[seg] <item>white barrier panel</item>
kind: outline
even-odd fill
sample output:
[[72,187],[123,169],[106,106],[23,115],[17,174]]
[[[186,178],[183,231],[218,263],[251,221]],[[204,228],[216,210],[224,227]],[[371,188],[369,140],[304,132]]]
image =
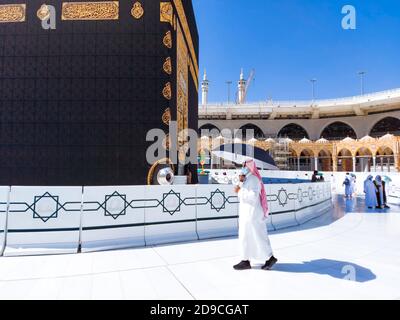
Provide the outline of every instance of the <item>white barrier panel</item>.
[[[381,175],[386,180],[392,180],[393,184],[400,186],[400,173],[396,172],[356,172],[356,184],[355,191],[357,195],[364,196],[363,187],[364,182],[369,175],[373,175],[374,179],[377,175]],[[267,178],[300,179],[311,180],[313,172],[311,171],[261,171],[262,176]],[[331,185],[333,194],[344,194],[345,188],[343,184],[346,174],[346,172],[323,172],[324,178],[326,182],[331,182]],[[232,178],[239,173],[239,170],[210,170],[213,178],[222,183],[228,183]]]
[[197,188],[197,195],[196,193],[197,203],[196,207],[197,215],[197,232],[200,239],[204,239],[228,236],[233,236],[238,234],[238,200],[237,195],[234,191],[234,185],[199,185]]
[[78,248],[79,238],[80,219],[82,200],[82,187],[12,187],[10,195],[10,204],[8,216],[8,223],[5,256],[20,255],[56,254],[65,253],[76,253]]
[[390,185],[389,186],[387,194],[387,199],[388,203],[398,205],[400,205],[400,183],[397,183],[397,181],[393,183],[388,184]]
[[[12,187],[9,196],[8,224],[6,236],[6,247],[4,255],[22,255],[72,253],[77,252],[80,239],[82,251],[95,251],[147,245],[153,245],[236,235],[238,230],[238,200],[232,185],[206,185],[190,186],[179,186],[95,187],[86,187],[82,195],[82,187]],[[271,214],[266,222],[269,230],[285,228],[298,225],[318,216],[331,207],[331,194],[330,183],[305,183],[301,184],[266,185],[269,206]],[[8,188],[0,188],[0,228],[4,230]],[[4,234],[0,241],[0,246],[4,241]]]
[[280,185],[276,184],[272,184],[270,185],[266,185],[267,189],[266,189],[268,197],[268,203],[270,210],[272,214],[272,223],[275,229],[280,229],[298,225],[295,216],[295,206],[294,202],[296,195],[294,185],[284,184]]
[[187,186],[147,186],[145,193],[146,202],[145,203],[145,237],[146,245],[151,245],[177,242],[194,240],[198,240],[196,229],[196,186],[185,185]]
[[7,208],[8,204],[10,187],[5,187],[1,186],[0,189],[0,255],[2,255],[4,250],[5,240],[7,212]]
[[314,183],[301,185],[297,185],[297,197],[295,201],[295,205],[296,213],[295,212],[296,219],[299,224],[303,224],[310,220],[315,218],[325,213],[327,209],[331,208],[332,203],[331,200],[331,188],[330,183],[324,182],[326,183]]
[[82,252],[97,251],[111,249],[117,249],[141,246],[145,246],[144,230],[145,190],[145,186],[127,186],[125,187],[84,187],[83,200],[81,246]]

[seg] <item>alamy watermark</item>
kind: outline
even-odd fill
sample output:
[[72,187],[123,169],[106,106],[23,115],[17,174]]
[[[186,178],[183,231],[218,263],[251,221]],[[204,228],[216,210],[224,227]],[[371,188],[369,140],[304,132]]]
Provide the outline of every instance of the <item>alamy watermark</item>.
[[357,22],[356,9],[354,6],[350,5],[345,5],[342,9],[342,14],[346,15],[342,18],[342,28],[345,30],[356,30],[357,28]]
[[[42,24],[42,28],[46,30],[56,30],[56,21],[57,15],[55,7],[51,5],[44,4],[38,9],[37,14],[38,18],[40,19]],[[346,5],[342,7],[341,12],[344,16],[341,21],[342,28],[345,30],[353,30],[357,29],[357,17],[356,10],[355,6],[351,5]]]
[[50,5],[43,4],[39,9],[37,12],[37,16],[41,22],[42,28],[45,30],[55,30],[56,28],[56,20],[57,16],[56,14],[56,10],[54,6]]
[[356,280],[356,268],[352,265],[345,265],[344,267],[343,265],[342,271],[341,273],[345,275],[343,279],[346,280],[355,282]]
[[[224,128],[221,132],[215,129],[209,130],[205,129],[200,131],[201,139],[198,138],[198,131],[193,129],[186,129],[178,132],[178,127],[176,121],[171,121],[169,127],[169,133],[157,128],[149,130],[146,136],[146,141],[153,143],[147,148],[146,155],[146,159],[149,164],[153,164],[160,159],[168,158],[174,164],[183,165],[198,163],[199,152],[203,152],[203,157],[211,158],[213,149],[214,151],[224,144],[224,152],[241,155],[252,158],[254,157],[254,148],[243,148],[243,144],[254,138],[254,129],[241,130],[239,129],[232,130]],[[220,164],[220,158],[216,157],[214,164]]]

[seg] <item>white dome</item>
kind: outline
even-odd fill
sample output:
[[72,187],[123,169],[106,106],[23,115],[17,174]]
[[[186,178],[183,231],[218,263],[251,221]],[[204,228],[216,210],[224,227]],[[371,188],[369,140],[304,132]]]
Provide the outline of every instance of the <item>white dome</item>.
[[368,135],[359,140],[362,141],[371,141],[375,139],[370,136]]
[[354,142],[355,140],[349,137],[348,137],[344,139],[343,138],[342,142]]
[[321,144],[325,143],[329,143],[330,142],[326,139],[324,138],[322,138],[316,141],[316,142]]
[[395,136],[394,135],[387,133],[389,134],[387,134],[384,136],[380,138],[380,140],[391,139]]
[[308,138],[304,138],[300,140],[299,143],[306,144],[307,143],[311,143],[311,140],[307,139]]

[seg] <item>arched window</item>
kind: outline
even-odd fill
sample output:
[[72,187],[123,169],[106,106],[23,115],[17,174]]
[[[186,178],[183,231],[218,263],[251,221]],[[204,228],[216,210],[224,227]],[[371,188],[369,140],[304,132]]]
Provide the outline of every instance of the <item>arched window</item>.
[[371,172],[372,170],[373,160],[372,162],[373,156],[372,152],[369,148],[361,147],[356,153],[356,171],[359,172]]
[[220,135],[220,131],[215,125],[211,124],[205,124],[199,128],[199,136],[201,137],[203,136],[216,137]]
[[257,126],[253,124],[247,124],[243,126],[242,126],[236,134],[235,136],[238,137],[240,137],[240,133],[242,136],[241,138],[248,140],[247,139],[255,138],[258,139],[263,139],[266,137],[265,136],[262,130]]
[[337,160],[338,158],[337,168],[339,172],[352,172],[353,170],[353,159],[351,151],[347,149],[342,149],[338,154]]
[[314,153],[310,150],[306,149],[302,151],[300,155],[300,171],[313,171],[314,169],[315,162],[314,161]]
[[395,160],[394,153],[392,149],[388,147],[380,147],[377,153],[376,159],[377,171],[386,172],[394,172],[396,171],[395,166]]
[[301,126],[297,124],[292,123],[287,125],[280,130],[278,134],[278,137],[282,137],[287,138],[285,137],[295,140],[300,140],[304,138],[310,139],[309,138],[309,136],[306,130]]
[[322,133],[320,138],[324,138],[328,140],[341,140],[347,137],[354,138],[352,139],[357,139],[357,136],[353,128],[346,124],[342,122],[334,122],[325,128]]
[[370,136],[375,137],[381,137],[389,133],[395,135],[399,135],[400,137],[400,119],[399,119],[392,117],[388,117],[381,120],[375,124],[370,133]]
[[318,155],[318,170],[323,171],[333,171],[332,161],[332,157],[331,153],[327,150],[321,150]]

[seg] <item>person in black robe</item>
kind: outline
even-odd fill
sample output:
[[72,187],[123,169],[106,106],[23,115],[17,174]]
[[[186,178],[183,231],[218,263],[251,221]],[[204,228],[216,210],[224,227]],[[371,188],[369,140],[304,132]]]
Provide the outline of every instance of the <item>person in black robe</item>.
[[377,191],[378,208],[382,208],[380,209],[386,208],[390,208],[387,204],[386,186],[386,182],[382,180],[382,177],[378,175],[374,181]]

